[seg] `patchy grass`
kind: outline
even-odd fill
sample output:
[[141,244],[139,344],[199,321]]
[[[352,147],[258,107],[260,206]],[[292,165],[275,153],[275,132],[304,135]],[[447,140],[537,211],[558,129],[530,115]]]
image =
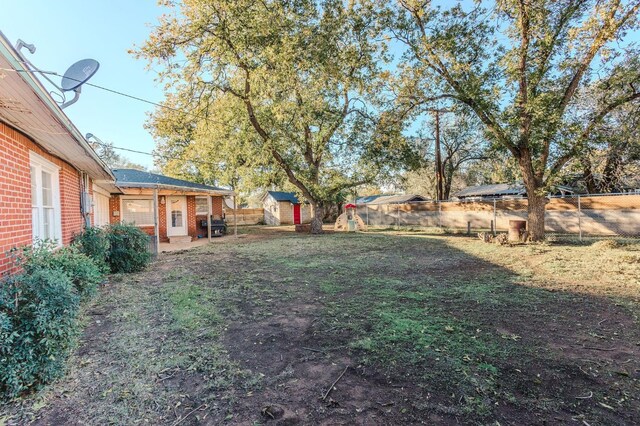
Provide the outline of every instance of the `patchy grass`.
[[[538,244],[504,247],[480,242],[475,238],[427,235],[420,230],[404,233],[396,230],[363,234],[302,235],[271,229],[243,228],[240,239],[228,238],[192,251],[164,255],[145,273],[115,278],[87,312],[88,326],[84,343],[73,359],[67,378],[38,394],[3,407],[10,422],[118,424],[129,423],[246,424],[271,422],[272,405],[283,408],[277,415],[282,422],[395,424],[402,423],[434,423],[519,424],[576,422],[594,424],[631,424],[640,421],[640,319],[640,246],[624,244],[570,245]],[[347,366],[345,374],[324,400],[325,392]]]

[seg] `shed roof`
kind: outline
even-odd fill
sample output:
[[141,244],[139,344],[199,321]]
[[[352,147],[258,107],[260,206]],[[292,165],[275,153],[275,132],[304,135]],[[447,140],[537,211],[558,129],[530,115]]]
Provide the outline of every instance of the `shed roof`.
[[267,191],[268,196],[269,195],[277,201],[279,202],[282,201],[287,201],[292,203],[293,204],[300,204],[300,202],[295,193],[291,192],[273,191]]
[[232,195],[233,191],[213,186],[207,185],[170,177],[164,175],[133,169],[113,169],[112,171],[116,178],[116,186],[123,188],[157,188],[180,189],[186,191],[192,191],[208,193],[213,193],[217,195]]
[[377,196],[371,201],[364,203],[367,204],[375,205],[384,204],[402,204],[406,203],[428,201],[428,198],[417,194],[400,194],[398,195],[381,195]]
[[384,194],[376,194],[378,195],[373,195],[363,196],[356,199],[356,204],[366,204],[370,203],[380,197],[384,196]]
[[453,194],[453,196],[458,198],[475,197],[498,197],[511,195],[518,196],[526,194],[526,190],[522,184],[518,183],[512,183],[510,184],[505,183],[501,184],[481,185],[466,188]]

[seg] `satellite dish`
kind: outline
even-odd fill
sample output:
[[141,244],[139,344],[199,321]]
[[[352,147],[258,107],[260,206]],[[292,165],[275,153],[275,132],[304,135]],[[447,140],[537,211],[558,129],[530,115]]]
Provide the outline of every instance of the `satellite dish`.
[[93,59],[84,59],[75,63],[69,67],[62,78],[61,87],[62,91],[72,91],[77,89],[94,75],[97,71],[99,67],[99,63]]

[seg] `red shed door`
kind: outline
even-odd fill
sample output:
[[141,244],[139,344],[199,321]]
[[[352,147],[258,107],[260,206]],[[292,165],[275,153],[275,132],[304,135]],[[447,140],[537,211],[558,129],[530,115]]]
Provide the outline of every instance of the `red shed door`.
[[293,207],[293,214],[294,224],[300,224],[301,222],[301,215],[300,204],[294,204]]

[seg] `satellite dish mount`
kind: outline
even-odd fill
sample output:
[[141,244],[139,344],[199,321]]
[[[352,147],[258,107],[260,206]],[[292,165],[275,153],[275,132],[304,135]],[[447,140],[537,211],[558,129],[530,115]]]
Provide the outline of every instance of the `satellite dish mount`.
[[[48,76],[53,75],[59,75],[54,72],[40,70],[36,67],[22,54],[21,49],[25,48],[33,55],[37,48],[32,44],[28,44],[18,38],[15,48],[21,58],[27,66],[29,72],[37,72],[58,90],[63,98],[59,103],[61,110],[75,103],[80,97],[82,85],[88,81],[99,69],[99,62],[93,59],[84,59],[77,62],[70,66],[64,74],[59,85]],[[74,92],[73,98],[69,100],[65,99],[68,92]]]

